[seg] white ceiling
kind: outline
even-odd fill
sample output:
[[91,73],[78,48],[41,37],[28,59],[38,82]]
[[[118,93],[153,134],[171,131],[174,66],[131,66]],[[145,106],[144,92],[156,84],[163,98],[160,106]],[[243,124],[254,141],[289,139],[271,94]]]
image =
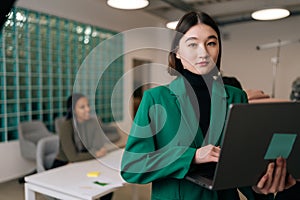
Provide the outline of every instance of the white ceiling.
[[147,12],[151,14],[159,17],[167,21],[171,21],[176,20],[188,11],[193,10],[200,10],[205,12],[209,14],[221,25],[243,22],[252,20],[251,17],[251,12],[252,12],[258,9],[273,7],[277,7],[288,8],[291,12],[290,17],[295,16],[300,14],[300,0],[149,0],[150,2],[149,6],[143,9]]

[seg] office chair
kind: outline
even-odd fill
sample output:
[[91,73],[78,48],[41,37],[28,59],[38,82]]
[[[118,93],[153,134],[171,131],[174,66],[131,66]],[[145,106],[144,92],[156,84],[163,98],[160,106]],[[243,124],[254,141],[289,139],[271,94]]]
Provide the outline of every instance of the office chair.
[[36,160],[36,150],[38,141],[43,138],[46,137],[53,135],[46,127],[42,121],[34,120],[32,121],[21,122],[18,126],[19,140],[20,144],[21,154],[24,158],[31,160]]
[[44,138],[43,138],[38,142],[36,154],[36,158],[37,172],[39,173],[47,170],[50,169],[58,153],[59,149],[59,136],[57,135],[52,135],[52,136]]
[[59,128],[64,121],[65,121],[65,117],[63,116],[61,117],[59,117],[55,118],[55,132],[58,133],[59,133]]
[[[20,122],[18,126],[19,140],[21,154],[24,158],[29,160],[36,161],[36,157],[37,145],[41,138],[48,137],[53,135],[46,127],[44,123],[42,121],[34,120],[32,121]],[[22,178],[19,178],[19,183],[24,183],[24,177],[20,177]],[[35,169],[34,171],[28,174],[26,175],[28,175],[32,174],[37,172],[36,171]]]

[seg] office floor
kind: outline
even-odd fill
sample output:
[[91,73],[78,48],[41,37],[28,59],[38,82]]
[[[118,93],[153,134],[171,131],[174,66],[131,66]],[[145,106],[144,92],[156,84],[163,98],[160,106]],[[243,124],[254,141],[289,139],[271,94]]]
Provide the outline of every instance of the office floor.
[[[24,200],[24,184],[20,184],[19,185],[18,180],[11,180],[11,181],[0,183],[0,200]],[[150,186],[149,184],[147,185],[134,185],[137,187],[132,187],[132,185],[128,185],[116,191],[114,194],[113,200],[131,200],[132,194],[133,194],[135,189],[137,190],[138,194],[138,200],[150,200]],[[43,196],[37,193],[36,198],[36,200],[48,200]]]

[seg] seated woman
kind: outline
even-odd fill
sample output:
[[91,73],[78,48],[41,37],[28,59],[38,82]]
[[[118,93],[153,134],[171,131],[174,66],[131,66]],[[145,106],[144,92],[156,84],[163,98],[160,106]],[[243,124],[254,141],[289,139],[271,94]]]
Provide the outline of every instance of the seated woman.
[[[90,113],[90,108],[88,98],[82,94],[76,93],[68,98],[67,103],[67,110],[66,119],[59,128],[59,135],[60,141],[59,152],[53,164],[52,168],[62,166],[72,162],[75,162],[87,160],[100,157],[105,155],[108,150],[106,146],[109,142],[100,128],[99,123],[96,117],[92,117]],[[102,200],[110,200],[114,194],[110,193],[100,198]]]

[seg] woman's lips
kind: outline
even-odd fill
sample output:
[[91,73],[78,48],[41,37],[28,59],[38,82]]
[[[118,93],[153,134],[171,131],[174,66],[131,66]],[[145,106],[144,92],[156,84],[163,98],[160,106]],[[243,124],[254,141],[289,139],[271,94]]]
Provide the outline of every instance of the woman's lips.
[[207,66],[208,66],[209,62],[210,61],[202,61],[195,64],[198,66],[204,66],[202,67]]

